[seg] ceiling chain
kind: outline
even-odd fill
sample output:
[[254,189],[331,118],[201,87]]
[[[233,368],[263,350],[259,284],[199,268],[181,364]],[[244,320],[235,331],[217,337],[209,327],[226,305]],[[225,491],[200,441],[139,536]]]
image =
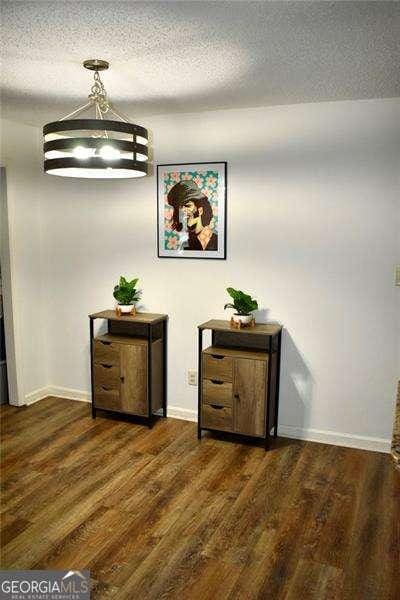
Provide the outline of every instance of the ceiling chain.
[[91,92],[87,98],[96,104],[96,106],[100,113],[107,113],[110,107],[109,104],[106,91],[103,83],[97,70],[94,74],[94,83],[91,88]]

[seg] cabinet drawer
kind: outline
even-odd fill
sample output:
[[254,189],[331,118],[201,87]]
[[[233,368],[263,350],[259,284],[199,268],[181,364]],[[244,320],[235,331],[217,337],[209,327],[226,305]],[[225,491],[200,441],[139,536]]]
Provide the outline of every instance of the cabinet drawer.
[[105,386],[106,387],[118,389],[120,382],[120,371],[119,366],[114,366],[104,363],[93,364],[94,386],[99,387]]
[[94,389],[94,394],[95,404],[96,408],[102,408],[110,410],[121,410],[121,405],[119,389],[105,386],[96,386]]
[[94,363],[103,363],[109,365],[119,365],[119,344],[100,340],[94,340],[94,354],[93,359]]
[[233,423],[232,408],[228,407],[208,404],[202,404],[201,415],[201,426],[207,428],[225,431],[233,431]]
[[202,383],[202,399],[203,403],[208,404],[214,404],[222,406],[232,407],[232,383],[228,382],[224,382],[217,380],[210,380],[204,379]]
[[203,376],[205,379],[232,382],[233,365],[233,361],[231,357],[229,357],[217,354],[203,354]]

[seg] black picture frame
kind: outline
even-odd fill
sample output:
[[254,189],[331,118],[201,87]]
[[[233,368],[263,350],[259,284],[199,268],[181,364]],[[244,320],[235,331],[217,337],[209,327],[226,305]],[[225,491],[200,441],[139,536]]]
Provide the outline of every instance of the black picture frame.
[[[211,161],[209,162],[199,162],[169,163],[157,164],[157,258],[199,259],[206,260],[226,260],[227,256],[227,161]],[[221,247],[216,251],[179,249],[175,251],[161,248],[160,239],[161,233],[160,222],[162,218],[163,236],[165,231],[164,226],[164,191],[160,189],[164,183],[160,178],[160,173],[166,168],[170,168],[174,167],[174,171],[185,173],[190,172],[189,167],[195,167],[193,166],[214,167],[218,166],[219,171],[223,176],[223,190],[218,189],[218,212],[220,215],[221,199],[222,201],[222,217],[223,235],[220,236],[220,217],[218,221],[218,238],[223,237]],[[215,252],[215,255],[211,254]]]

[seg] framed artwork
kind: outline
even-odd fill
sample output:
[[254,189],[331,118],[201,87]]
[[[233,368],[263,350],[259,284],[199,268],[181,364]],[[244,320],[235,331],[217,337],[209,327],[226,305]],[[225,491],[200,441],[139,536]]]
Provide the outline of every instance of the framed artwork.
[[158,257],[179,258],[193,258],[226,259],[226,232],[227,162],[217,162],[213,163],[190,163],[157,165],[158,211]]

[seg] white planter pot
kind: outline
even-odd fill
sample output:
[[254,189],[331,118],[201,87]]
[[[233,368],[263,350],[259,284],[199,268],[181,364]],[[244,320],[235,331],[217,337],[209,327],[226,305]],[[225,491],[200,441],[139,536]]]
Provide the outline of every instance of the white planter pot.
[[253,317],[253,315],[243,315],[233,314],[233,320],[238,323],[244,324],[248,324],[252,321]]
[[118,304],[118,308],[121,312],[122,313],[126,314],[131,312],[134,308],[134,305],[124,305]]

